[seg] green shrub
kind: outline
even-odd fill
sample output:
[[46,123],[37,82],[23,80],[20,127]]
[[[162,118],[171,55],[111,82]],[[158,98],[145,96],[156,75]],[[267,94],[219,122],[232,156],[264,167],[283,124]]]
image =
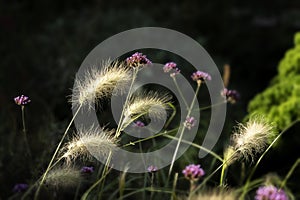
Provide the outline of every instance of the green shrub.
[[271,82],[270,86],[260,93],[253,98],[250,102],[248,108],[250,115],[254,113],[260,113],[266,115],[269,119],[277,124],[278,128],[282,130],[295,120],[300,118],[300,32],[295,34],[295,41],[294,39],[295,47],[287,51],[284,57],[280,62],[278,68],[278,74]]

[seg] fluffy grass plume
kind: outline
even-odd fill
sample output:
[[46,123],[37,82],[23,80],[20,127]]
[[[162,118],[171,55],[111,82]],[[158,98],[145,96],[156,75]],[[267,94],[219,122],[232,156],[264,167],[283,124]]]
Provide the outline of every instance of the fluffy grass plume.
[[[232,191],[228,190],[218,190],[214,189],[216,190],[203,191],[200,193],[194,195],[190,198],[187,199],[191,200],[234,200],[238,199],[236,194]],[[186,198],[181,199],[184,200],[188,198]]]
[[141,116],[148,114],[150,118],[154,119],[158,119],[164,116],[165,111],[168,109],[168,104],[170,101],[172,97],[170,95],[164,94],[160,94],[156,92],[151,91],[146,93],[141,93],[132,97],[130,101],[128,106],[125,109],[124,116],[125,116],[123,124],[125,124],[129,122],[131,118],[133,118]]
[[[252,116],[249,120],[245,125],[241,123],[237,125],[236,129],[231,137],[232,145],[228,148],[232,148],[234,151],[230,151],[227,156],[228,158],[233,156],[236,159],[245,158],[247,161],[250,157],[253,161],[255,154],[263,152],[269,143],[270,143],[274,136],[275,130],[274,126],[263,117],[261,116]],[[233,155],[235,151],[236,155]]]
[[80,170],[68,167],[64,167],[60,168],[52,169],[51,172],[50,170],[45,179],[46,186],[47,185],[51,187],[75,187],[80,182],[82,177],[81,178]]
[[94,67],[87,71],[82,79],[77,78],[74,85],[72,93],[72,97],[71,102],[75,105],[79,106],[80,105],[86,105],[93,106],[91,105],[95,100],[95,99],[104,97],[108,95],[112,94],[113,91],[118,92],[122,92],[127,86],[128,81],[130,81],[131,77],[131,73],[129,69],[125,65],[123,62],[115,62],[111,63],[109,60],[105,62],[104,61],[101,68]]
[[67,163],[68,163],[75,159],[79,157],[84,158],[90,159],[93,155],[97,158],[102,157],[108,157],[110,153],[111,152],[112,152],[116,149],[117,145],[116,146],[117,141],[116,140],[113,136],[114,132],[113,130],[109,131],[101,129],[90,128],[92,129],[85,131],[80,130],[69,143],[67,143],[63,149],[63,153],[62,157],[66,159]]

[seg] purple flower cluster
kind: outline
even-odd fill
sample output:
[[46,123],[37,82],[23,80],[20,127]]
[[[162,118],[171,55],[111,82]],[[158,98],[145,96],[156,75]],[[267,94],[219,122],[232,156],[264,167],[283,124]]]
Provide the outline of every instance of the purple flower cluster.
[[143,127],[146,125],[141,121],[137,121],[135,122],[134,122],[133,126],[136,127]]
[[288,200],[288,197],[286,193],[281,189],[277,189],[275,186],[271,185],[269,186],[264,186],[259,188],[256,192],[255,200]]
[[221,93],[221,95],[225,97],[227,99],[225,100],[233,104],[240,99],[240,94],[235,90],[228,90],[226,87]]
[[186,117],[186,119],[184,123],[184,125],[187,129],[191,130],[191,128],[195,126],[196,120],[194,117],[188,117],[190,116]]
[[177,67],[177,64],[173,62],[169,62],[165,64],[163,68],[163,69],[165,73],[169,73],[170,71],[170,76],[173,77],[178,74],[180,73],[180,71]]
[[205,175],[205,174],[204,170],[200,167],[200,165],[191,164],[187,166],[186,166],[184,170],[182,172],[187,179],[192,181],[196,181],[200,178]]
[[158,168],[155,166],[152,165],[148,167],[147,170],[150,174],[151,173],[157,172]]
[[23,183],[19,183],[15,185],[13,189],[13,192],[22,192],[28,189],[28,184]]
[[28,96],[22,95],[20,96],[18,96],[14,98],[15,103],[18,105],[23,106],[31,102],[31,101]]
[[211,77],[208,73],[200,71],[197,71],[193,73],[191,77],[193,80],[198,82],[199,81],[203,82],[207,80],[210,81],[211,79]]
[[85,166],[81,168],[81,173],[86,174],[90,174],[94,172],[94,168],[92,167]]
[[152,62],[146,57],[147,56],[142,54],[142,53],[137,52],[135,53],[131,56],[126,59],[126,63],[131,67],[137,67],[142,66],[148,64],[152,64]]

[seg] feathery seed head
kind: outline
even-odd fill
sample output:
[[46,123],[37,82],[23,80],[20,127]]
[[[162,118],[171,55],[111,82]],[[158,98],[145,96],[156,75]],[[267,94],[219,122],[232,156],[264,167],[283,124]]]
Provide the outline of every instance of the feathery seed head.
[[202,192],[200,193],[192,196],[191,200],[235,200],[237,199],[237,195],[232,191],[228,190],[229,191],[223,190],[210,190],[212,191]]
[[77,185],[81,180],[81,175],[79,170],[73,168],[65,167],[63,168],[59,168],[51,170],[47,175],[45,179],[45,183],[50,186],[55,187],[73,187]]
[[97,68],[92,68],[86,72],[82,80],[76,79],[72,93],[72,97],[71,102],[78,106],[81,105],[88,105],[91,107],[93,102],[98,98],[102,98],[106,96],[111,94],[114,90],[117,92],[121,92],[127,87],[127,83],[131,80],[131,73],[129,69],[125,67],[124,63],[120,62],[115,62],[111,63],[109,60],[103,63],[101,70]]
[[116,139],[114,139],[113,135],[114,131],[108,131],[101,129],[95,129],[91,128],[90,130],[86,131],[79,131],[79,133],[75,136],[71,142],[67,143],[65,147],[63,149],[64,154],[63,152],[62,158],[66,158],[67,163],[70,163],[70,161],[76,159],[77,157],[81,157],[90,159],[93,155],[97,158],[104,157],[108,157],[109,153],[115,151],[117,146],[116,143],[117,143]]
[[132,97],[127,108],[125,108],[124,116],[125,116],[123,124],[127,124],[130,120],[132,117],[141,116],[148,114],[150,118],[158,119],[159,118],[163,116],[164,116],[165,110],[169,109],[167,104],[171,101],[171,96],[167,95],[161,95],[156,92],[154,92],[150,91],[150,92],[139,95]]
[[253,160],[254,155],[257,153],[261,153],[265,148],[274,136],[274,126],[261,116],[254,116],[244,125],[240,123],[239,125],[238,123],[237,129],[233,134],[231,138],[233,143],[232,147],[237,151],[238,157],[243,157],[247,159],[250,157]]

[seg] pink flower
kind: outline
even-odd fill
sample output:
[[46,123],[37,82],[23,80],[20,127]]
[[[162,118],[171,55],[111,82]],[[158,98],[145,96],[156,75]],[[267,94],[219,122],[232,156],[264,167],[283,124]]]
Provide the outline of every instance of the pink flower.
[[14,98],[15,103],[18,105],[23,106],[31,102],[31,101],[28,96],[22,95],[20,96],[18,96]]
[[187,180],[195,181],[200,180],[198,179],[205,175],[205,171],[200,167],[200,165],[191,164],[187,166],[186,166],[184,170],[181,172],[184,174],[185,178],[189,179]]

